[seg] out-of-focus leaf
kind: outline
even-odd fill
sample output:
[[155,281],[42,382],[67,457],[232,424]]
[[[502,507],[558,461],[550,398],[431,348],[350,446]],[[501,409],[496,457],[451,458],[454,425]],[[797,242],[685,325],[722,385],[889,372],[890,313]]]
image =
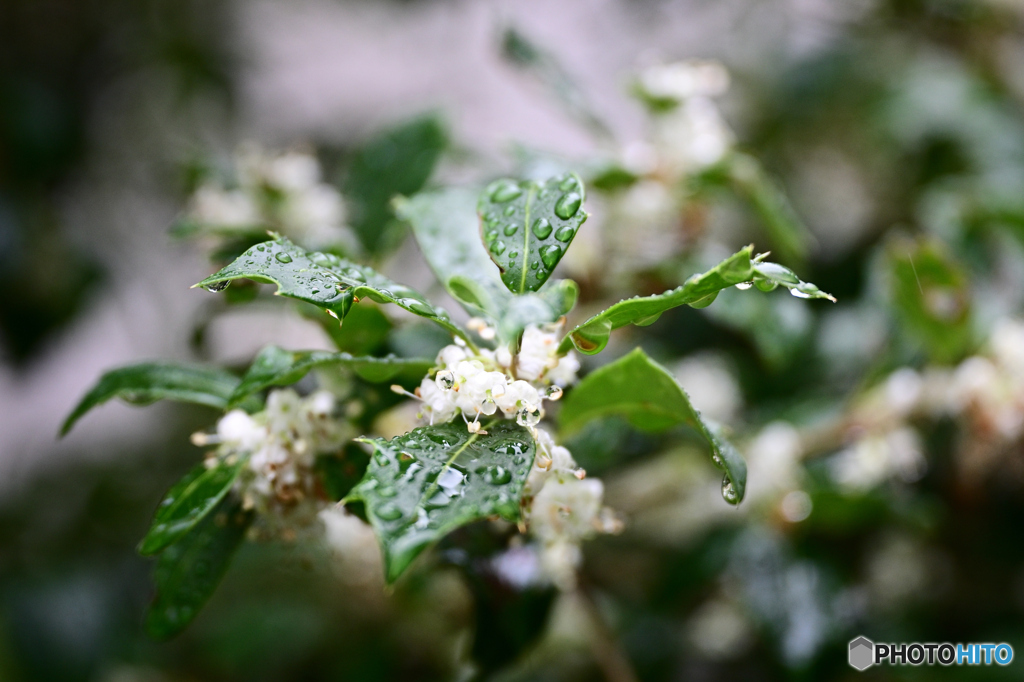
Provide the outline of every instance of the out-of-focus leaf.
[[501,280],[499,271],[488,255],[480,240],[479,219],[476,212],[477,201],[475,192],[460,187],[433,192],[422,193],[410,198],[399,197],[395,202],[396,215],[410,224],[419,246],[435,275],[453,297],[463,305],[470,314],[497,320],[508,306],[511,296]]
[[391,440],[365,439],[375,450],[365,477],[345,500],[365,502],[367,516],[379,538],[385,562],[386,579],[390,583],[397,579],[424,549],[451,531],[468,523],[496,515],[511,521],[519,520],[522,489],[534,459],[535,443],[526,428],[509,421],[500,421],[487,427],[487,434],[470,434],[461,422],[422,427]]
[[306,251],[284,237],[256,245],[226,267],[195,285],[219,292],[234,280],[247,279],[275,284],[278,288],[277,294],[311,303],[344,320],[356,298],[367,297],[378,303],[392,303],[414,314],[431,320],[455,335],[466,337],[465,332],[451,322],[448,312],[432,305],[420,294],[408,287],[392,281],[368,267],[348,261],[332,254]]
[[955,362],[970,352],[974,345],[971,323],[971,312],[969,284],[966,274],[950,257],[938,243],[930,241],[913,242],[899,241],[889,245],[888,258],[891,274],[892,299],[899,324],[913,341],[918,342],[935,361],[946,363]]
[[128,366],[109,371],[103,375],[97,383],[83,398],[66,419],[61,429],[61,436],[65,435],[81,417],[93,408],[117,397],[130,404],[146,405],[162,399],[205,405],[223,410],[240,380],[232,374],[219,369],[183,364],[154,362]]
[[770,296],[757,296],[733,289],[721,291],[717,304],[706,309],[706,314],[717,323],[741,332],[750,338],[765,364],[773,370],[780,370],[789,365],[808,342],[812,328],[812,318],[808,308],[799,301],[781,294]]
[[361,446],[351,441],[339,453],[317,456],[315,467],[329,499],[337,501],[345,497],[363,477],[369,462],[369,455]]
[[555,280],[544,286],[539,292],[514,296],[498,323],[497,331],[500,339],[504,341],[513,341],[529,324],[542,325],[557,320],[571,310],[575,305],[579,292],[578,284],[571,280]]
[[583,354],[596,354],[605,348],[612,330],[631,324],[645,326],[654,323],[663,312],[682,305],[703,308],[711,304],[721,290],[738,285],[742,288],[757,286],[760,290],[769,291],[780,285],[787,287],[799,298],[822,298],[834,301],[835,299],[812,284],[802,281],[789,269],[774,263],[762,262],[751,258],[752,247],[748,246],[704,273],[692,276],[681,286],[657,295],[630,298],[617,303],[571,330],[561,342],[558,352],[565,353],[574,345]]
[[211,512],[230,490],[246,460],[237,456],[233,462],[218,461],[216,466],[210,467],[203,463],[194,468],[168,491],[157,510],[151,527],[139,547],[139,553],[143,555],[156,554],[179,539]]
[[253,514],[243,510],[239,502],[230,497],[225,499],[187,534],[164,550],[158,557],[154,573],[156,596],[147,614],[146,629],[153,638],[167,639],[179,633],[196,617],[219,583],[253,519]]
[[[318,322],[332,340],[337,350],[357,355],[376,355],[384,347],[388,335],[394,326],[378,305],[370,303],[352,305],[345,319],[345,323],[341,325],[331,316],[323,310],[312,305],[300,305],[302,314]],[[225,293],[240,287],[235,283]]]
[[746,465],[740,454],[722,435],[719,426],[703,418],[672,374],[638,348],[625,356],[588,374],[568,395],[559,414],[559,426],[567,434],[577,431],[590,420],[611,415],[622,415],[636,428],[648,431],[660,431],[679,424],[686,424],[694,428],[709,444],[714,465],[724,471],[723,498],[731,504],[738,504],[743,498],[745,490]]
[[397,195],[410,195],[420,190],[429,178],[437,162],[447,145],[447,135],[441,120],[435,114],[420,117],[384,132],[372,139],[356,153],[349,168],[343,190],[350,207],[349,221],[365,249],[372,254],[379,254],[395,246],[400,239],[401,227],[394,219],[391,209],[391,199]]
[[296,383],[315,367],[342,366],[349,368],[366,381],[377,383],[390,381],[400,376],[417,380],[426,374],[434,364],[434,360],[401,358],[391,355],[384,357],[355,357],[347,353],[334,353],[326,351],[288,351],[275,346],[266,346],[257,356],[231,397],[228,406],[233,406],[245,400],[248,396],[272,386],[281,386]]
[[501,270],[501,278],[509,290],[517,294],[536,291],[546,282],[588,216],[583,207],[585,192],[582,180],[575,174],[569,173],[542,181],[501,179],[493,182],[481,193],[478,206],[483,226],[483,237],[491,258]]

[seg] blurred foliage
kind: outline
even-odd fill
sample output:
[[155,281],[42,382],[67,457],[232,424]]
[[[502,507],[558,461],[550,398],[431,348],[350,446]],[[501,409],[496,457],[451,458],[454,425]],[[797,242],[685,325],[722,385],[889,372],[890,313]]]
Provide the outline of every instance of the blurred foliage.
[[[627,532],[588,543],[580,598],[502,583],[491,560],[512,532],[508,526],[478,524],[461,530],[385,597],[378,566],[341,565],[312,543],[247,544],[195,626],[170,643],[154,644],[142,632],[151,567],[133,551],[161,494],[195,462],[196,450],[123,453],[116,464],[52,471],[0,508],[0,680],[449,679],[472,653],[482,677],[505,679],[597,679],[614,677],[622,656],[637,679],[849,679],[845,643],[856,635],[891,641],[1022,642],[1024,551],[1012,540],[1024,520],[1024,444],[1011,419],[1022,413],[1016,376],[991,358],[997,320],[1020,318],[1024,307],[1024,98],[1019,80],[1024,48],[1020,10],[1010,3],[957,0],[878,0],[822,47],[779,59],[766,72],[734,70],[735,88],[745,100],[741,151],[761,159],[761,184],[722,241],[780,240],[778,259],[805,260],[799,273],[839,298],[836,306],[803,307],[783,290],[754,298],[728,289],[710,309],[670,309],[651,327],[625,328],[605,353],[622,355],[636,344],[683,381],[686,359],[714,357],[727,372],[698,374],[691,397],[699,407],[701,385],[735,398],[704,413],[732,425],[750,463],[748,500],[735,511],[714,498],[721,483],[686,430],[644,434],[616,416],[593,420],[565,443],[583,467],[606,480],[608,501],[627,518]],[[70,317],[98,274],[85,252],[62,238],[53,195],[88,155],[83,122],[98,87],[113,74],[158,61],[182,68],[182,87],[231,87],[222,50],[195,19],[221,10],[163,3],[39,3],[14,1],[0,10],[0,254],[20,259],[1,268],[9,294],[0,305],[8,354],[27,358],[45,335]],[[449,137],[435,117],[427,117],[347,148],[334,174],[352,204],[352,224],[366,250],[381,259],[405,234],[390,212],[393,193],[411,194],[427,183]],[[624,291],[657,294],[702,270],[731,178],[718,167],[687,190],[687,209],[664,228],[686,244],[639,266],[603,260],[578,274],[583,310],[596,312]],[[344,327],[315,311],[341,351],[431,358],[448,338],[430,323],[396,324],[366,301],[353,308]],[[515,66],[534,76],[599,138],[604,130],[551,53],[510,28],[500,47]],[[906,395],[938,397],[928,377],[970,374],[987,362],[1007,384],[985,384],[956,416],[906,408]],[[879,669],[875,679],[1011,679],[1012,667]],[[320,463],[333,500],[347,494],[366,465],[367,453],[351,448]],[[384,388],[341,375],[363,399],[355,422],[368,433],[402,399]],[[587,179],[611,203],[642,185],[639,174],[612,163]],[[792,210],[816,239],[808,248],[786,239],[801,227],[754,226],[759,211],[771,220]],[[173,445],[209,419],[181,410]],[[61,273],[25,269],[45,252],[61,254]],[[1001,414],[1010,414],[1009,436],[1000,435]],[[101,39],[115,32],[133,37],[125,43]]]

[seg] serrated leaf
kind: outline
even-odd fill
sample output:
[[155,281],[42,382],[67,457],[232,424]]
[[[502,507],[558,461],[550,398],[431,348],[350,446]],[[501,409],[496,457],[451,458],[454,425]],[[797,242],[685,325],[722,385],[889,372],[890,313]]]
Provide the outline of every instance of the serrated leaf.
[[534,460],[535,444],[527,429],[509,421],[500,421],[486,428],[487,434],[469,434],[462,421],[419,428],[389,441],[382,439],[365,439],[376,448],[365,476],[345,500],[365,502],[367,516],[375,530],[384,555],[386,578],[389,583],[397,579],[424,549],[454,529],[474,521],[496,515],[510,521],[519,520],[522,489]]
[[204,405],[223,410],[240,380],[232,374],[219,369],[183,364],[154,362],[127,366],[106,372],[97,383],[82,399],[66,419],[60,431],[61,436],[67,434],[78,420],[91,409],[114,398],[118,398],[130,404],[145,405],[163,399]]
[[582,180],[573,172],[541,182],[531,180],[519,181],[504,179],[493,182],[481,194],[478,205],[484,243],[491,258],[501,270],[501,279],[509,290],[517,294],[536,291],[546,282],[588,216],[583,207],[585,192]]
[[253,519],[253,514],[243,510],[239,502],[229,496],[190,531],[159,555],[154,572],[156,595],[146,615],[146,629],[151,636],[158,639],[167,639],[179,633],[196,617],[219,583]]
[[298,381],[314,368],[329,366],[344,366],[351,369],[364,380],[375,383],[386,382],[400,376],[412,379],[420,379],[434,366],[434,360],[402,358],[393,355],[382,357],[356,357],[344,352],[334,353],[327,351],[288,351],[275,346],[268,346],[261,350],[230,398],[229,407],[241,402],[251,395],[272,386],[289,385]]
[[194,468],[168,491],[157,510],[151,527],[139,547],[139,553],[145,556],[156,554],[178,540],[211,512],[230,490],[247,458],[238,457],[230,464],[219,460],[216,466],[210,467],[203,463]]
[[421,193],[409,198],[399,197],[394,201],[397,217],[409,223],[423,254],[435,275],[448,291],[470,314],[496,320],[507,307],[511,296],[501,280],[499,271],[488,255],[479,238],[479,220],[476,213],[477,198],[473,191],[461,188],[451,188],[434,192]]
[[622,415],[636,428],[648,431],[661,431],[679,424],[686,424],[694,428],[709,444],[715,466],[724,471],[726,479],[723,483],[723,498],[734,505],[743,500],[746,478],[746,464],[742,457],[722,435],[717,424],[703,418],[672,374],[662,366],[654,361],[638,348],[625,356],[588,374],[568,395],[559,413],[559,423],[563,433],[570,434],[578,430],[591,420],[611,415]]
[[355,155],[349,168],[343,189],[350,206],[349,222],[366,250],[372,254],[379,254],[397,245],[402,236],[401,225],[393,220],[390,202],[395,195],[415,193],[422,188],[447,145],[447,135],[442,121],[435,115],[424,115],[385,131],[368,141]]
[[835,299],[812,284],[802,281],[789,269],[774,263],[762,262],[751,258],[752,247],[748,246],[704,273],[692,276],[681,286],[657,295],[624,299],[572,329],[560,343],[559,352],[564,353],[573,347],[585,354],[597,354],[606,347],[611,331],[630,324],[641,326],[652,324],[667,310],[684,305],[703,309],[711,304],[722,290],[732,286],[756,285],[760,290],[769,291],[780,285],[785,286],[801,298],[824,298],[834,302]]
[[195,285],[215,291],[221,290],[234,280],[247,279],[275,284],[278,288],[277,294],[308,302],[325,309],[343,320],[357,298],[367,297],[378,303],[392,303],[414,314],[432,321],[454,334],[465,338],[465,332],[451,322],[448,312],[427,302],[422,295],[408,287],[397,283],[369,268],[328,253],[308,252],[283,237],[256,245],[226,267]]

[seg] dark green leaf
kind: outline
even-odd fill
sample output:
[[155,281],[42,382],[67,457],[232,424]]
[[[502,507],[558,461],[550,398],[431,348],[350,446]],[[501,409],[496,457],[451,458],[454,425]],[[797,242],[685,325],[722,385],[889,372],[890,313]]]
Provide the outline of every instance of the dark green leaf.
[[376,448],[365,477],[348,497],[348,501],[362,500],[382,547],[387,581],[392,583],[425,548],[456,528],[471,522],[496,515],[511,521],[519,520],[522,489],[533,462],[536,445],[526,428],[509,421],[500,421],[488,427],[486,435],[469,433],[460,421],[420,428],[391,440],[365,439]]
[[115,397],[132,404],[145,405],[162,399],[201,404],[220,409],[225,407],[229,398],[239,383],[239,379],[230,373],[218,369],[189,365],[155,362],[128,366],[112,370],[104,374],[93,388],[83,398],[67,418],[62,427],[60,434],[65,435],[82,416],[93,408]]
[[636,428],[648,431],[660,431],[679,424],[686,424],[694,428],[709,444],[714,464],[724,471],[723,496],[729,503],[738,504],[745,493],[746,465],[743,459],[731,444],[722,437],[718,426],[702,417],[673,375],[638,348],[627,355],[590,373],[568,395],[559,414],[560,428],[567,434],[577,431],[591,420],[610,415],[622,415]]
[[[388,335],[394,326],[378,305],[371,303],[361,303],[352,306],[345,319],[345,324],[339,325],[337,319],[316,306],[305,304],[298,304],[302,315],[316,321],[332,339],[337,350],[357,355],[376,355],[385,346]],[[240,288],[236,282],[225,293]]]
[[252,513],[244,511],[236,500],[228,496],[189,533],[160,553],[154,572],[156,596],[146,616],[146,630],[156,639],[167,639],[179,633],[193,620],[218,585],[253,519]]
[[385,357],[355,357],[347,353],[334,353],[326,351],[288,351],[275,346],[267,346],[259,353],[230,399],[229,406],[238,404],[252,394],[272,386],[281,386],[295,383],[316,367],[335,366],[346,366],[366,381],[377,383],[390,381],[400,376],[417,380],[426,374],[434,364],[434,360],[401,358],[393,355]]
[[422,193],[408,199],[402,197],[395,200],[396,215],[410,225],[423,254],[436,276],[454,298],[462,304],[470,314],[497,320],[508,306],[511,296],[501,281],[499,270],[491,260],[480,240],[479,220],[476,211],[477,200],[474,192],[459,187],[435,192]]
[[577,175],[569,173],[541,182],[504,179],[491,183],[480,196],[477,208],[483,222],[483,237],[491,258],[500,267],[502,280],[510,291],[519,294],[538,290],[548,279],[588,216],[583,207],[585,192],[583,183]]
[[396,194],[410,195],[421,189],[430,176],[437,161],[447,145],[447,137],[443,124],[437,116],[427,115],[386,131],[371,140],[356,153],[349,168],[343,191],[350,205],[350,223],[366,250],[372,254],[377,254],[392,248],[401,238],[401,226],[393,220],[390,202]]
[[420,294],[379,274],[371,268],[348,261],[332,254],[306,251],[284,237],[253,246],[232,263],[196,285],[215,291],[221,290],[234,280],[247,279],[278,285],[278,294],[317,305],[341,319],[347,315],[356,298],[367,297],[378,303],[392,303],[414,314],[433,321],[455,335],[465,337],[465,332],[451,323],[448,312],[432,305]]
[[153,524],[140,545],[139,552],[143,555],[152,555],[174,543],[204,518],[221,501],[231,488],[246,460],[237,456],[231,464],[219,460],[215,467],[207,467],[204,462],[194,468],[169,490],[155,513]]

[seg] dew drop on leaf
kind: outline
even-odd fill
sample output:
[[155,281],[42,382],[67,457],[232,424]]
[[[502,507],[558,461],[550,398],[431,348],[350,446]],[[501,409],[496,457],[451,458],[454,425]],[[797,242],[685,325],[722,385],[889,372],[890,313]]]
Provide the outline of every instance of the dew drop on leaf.
[[568,242],[572,239],[575,233],[575,229],[571,226],[567,225],[559,229],[555,236],[556,240],[563,242],[563,243]]
[[562,252],[561,247],[554,245],[548,245],[541,248],[539,254],[540,252],[541,261],[548,270],[553,269],[560,259]]
[[500,255],[506,250],[506,245],[501,241],[495,241],[491,246],[491,252],[496,255]]
[[739,501],[739,496],[731,480],[728,475],[723,477],[721,489],[721,493],[724,500],[730,504],[736,505]]
[[386,521],[393,521],[402,517],[402,512],[396,505],[389,503],[381,506],[376,512],[377,517]]
[[576,180],[573,176],[569,175],[564,178],[559,185],[559,189],[565,192],[576,188],[577,184]]
[[214,293],[222,291],[228,287],[230,283],[230,280],[226,280],[224,281],[218,282],[207,285],[204,288],[209,291]]
[[499,203],[503,203],[514,200],[522,194],[521,188],[516,184],[509,181],[499,183],[493,190],[490,197],[492,202]]
[[275,258],[278,262],[286,264],[292,262],[292,257],[288,254],[284,252],[278,252],[275,254]]
[[573,217],[578,211],[581,205],[582,201],[580,194],[573,192],[569,192],[561,197],[556,204],[554,210],[555,214],[563,220],[567,220]]
[[512,479],[512,475],[509,470],[499,465],[487,467],[484,475],[485,481],[492,485],[507,485]]
[[518,224],[513,223],[509,223],[503,230],[504,235],[511,237],[517,232],[518,228]]
[[539,239],[546,239],[550,234],[553,228],[548,220],[544,218],[537,218],[532,225],[532,230],[535,236]]

